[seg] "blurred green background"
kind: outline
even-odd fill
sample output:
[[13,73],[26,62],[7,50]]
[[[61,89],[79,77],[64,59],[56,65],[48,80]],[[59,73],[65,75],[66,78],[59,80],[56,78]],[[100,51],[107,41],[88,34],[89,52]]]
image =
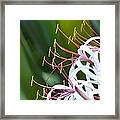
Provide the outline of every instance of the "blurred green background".
[[[49,76],[52,70],[51,66],[50,66],[46,64],[43,66],[42,67],[43,56],[46,56],[46,58],[50,61],[51,61],[51,56],[49,59],[47,56],[48,56],[48,52],[50,45],[52,48],[55,37],[56,38],[58,43],[65,48],[71,50],[75,52],[77,52],[77,49],[71,42],[68,46],[68,41],[63,35],[58,32],[59,33],[55,34],[56,26],[58,23],[60,28],[68,37],[73,34],[74,28],[75,26],[79,33],[87,38],[89,38],[88,35],[87,36],[85,32],[80,33],[80,31],[81,25],[83,21],[81,20],[21,20],[20,23],[20,99],[23,100],[35,100],[36,98],[36,91],[39,89],[42,96],[43,89],[37,85],[33,84],[32,88],[30,85],[32,75],[33,77],[34,75],[34,79],[39,83],[46,85],[46,82],[50,86],[52,86],[56,84],[62,84],[63,77],[60,73],[59,75],[59,71],[55,71],[52,75],[48,81],[46,81],[47,77]],[[100,21],[98,20],[89,20],[88,22],[91,27],[99,34],[100,34]],[[72,56],[59,49],[57,49],[57,50],[60,55],[68,58]],[[95,34],[86,26],[84,26],[87,31],[91,36],[95,36]],[[60,62],[58,58],[56,62]],[[70,68],[66,68],[67,73],[68,71],[68,69]],[[41,98],[39,97],[39,99],[43,99]]]

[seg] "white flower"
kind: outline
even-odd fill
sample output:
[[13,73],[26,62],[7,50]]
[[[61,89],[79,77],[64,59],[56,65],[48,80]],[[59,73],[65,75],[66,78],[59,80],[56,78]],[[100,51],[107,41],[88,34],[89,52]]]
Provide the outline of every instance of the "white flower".
[[[47,100],[54,100],[52,99],[59,100],[63,99],[66,100],[80,100],[89,99],[93,100],[94,98],[94,94],[99,94],[98,89],[99,89],[100,81],[100,63],[98,57],[98,53],[100,52],[99,48],[88,45],[92,40],[100,39],[100,37],[92,37],[86,41],[84,45],[81,45],[79,49],[78,50],[79,57],[75,59],[74,63],[71,66],[69,70],[69,78],[68,76],[69,82],[69,87],[64,85],[57,85],[53,86],[53,89],[51,89],[47,96]],[[86,80],[79,79],[79,81],[77,77],[77,73],[80,71],[81,71],[85,74],[86,78]],[[82,61],[86,61],[87,62],[86,65],[82,64]],[[97,87],[96,89],[93,85],[94,83]],[[89,56],[85,55],[88,54],[89,54]]]

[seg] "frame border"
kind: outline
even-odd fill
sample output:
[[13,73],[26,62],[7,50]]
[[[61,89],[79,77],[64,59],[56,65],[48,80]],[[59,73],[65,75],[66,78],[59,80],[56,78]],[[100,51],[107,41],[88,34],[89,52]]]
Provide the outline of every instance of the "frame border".
[[[119,120],[120,116],[120,112],[119,99],[120,101],[119,94],[119,70],[120,66],[119,62],[120,58],[119,51],[120,51],[119,44],[119,38],[120,30],[119,32],[120,24],[120,1],[118,0],[101,0],[96,1],[92,0],[84,0],[72,1],[74,0],[57,1],[51,0],[53,1],[47,0],[43,1],[2,1],[1,4],[1,21],[0,19],[1,25],[1,31],[0,36],[1,34],[1,39],[0,44],[1,42],[0,57],[0,87],[1,85],[0,94],[0,119],[117,119]],[[5,115],[5,5],[115,5],[115,115]]]

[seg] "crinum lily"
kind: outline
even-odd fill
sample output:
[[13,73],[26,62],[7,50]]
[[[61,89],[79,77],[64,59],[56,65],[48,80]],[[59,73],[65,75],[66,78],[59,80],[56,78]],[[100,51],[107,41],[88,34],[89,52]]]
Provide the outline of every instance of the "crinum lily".
[[[54,41],[54,50],[53,52],[50,46],[48,56],[49,58],[51,53],[53,56],[52,63],[51,63],[47,60],[46,59],[44,55],[44,57],[42,65],[44,66],[44,63],[46,63],[52,66],[53,71],[57,70],[56,69],[60,71],[60,74],[62,74],[67,82],[68,84],[63,85],[57,84],[59,85],[54,85],[53,87],[49,88],[49,91],[45,98],[48,100],[95,100],[93,99],[98,100],[100,99],[99,93],[100,83],[100,62],[99,58],[100,52],[100,38],[96,32],[91,28],[87,21],[83,21],[83,23],[81,26],[81,31],[82,31],[86,32],[89,36],[89,39],[88,39],[81,35],[77,32],[76,28],[74,28],[74,33],[72,37],[71,36],[69,37],[61,30],[58,24],[57,23],[56,33],[55,31],[56,35],[58,31],[68,40],[68,44],[71,42],[73,44],[77,47],[77,53],[64,48],[59,44],[58,44],[56,38]],[[67,53],[72,55],[72,57],[71,58],[67,58],[60,56],[57,52],[56,46],[57,47]],[[90,30],[95,33],[95,37],[90,36],[86,31],[83,26],[86,25],[87,25]],[[81,72],[81,74],[84,74],[86,79],[78,78],[78,73]],[[63,61],[58,64],[56,63],[55,60],[56,57],[62,60]],[[69,67],[69,72],[68,74],[66,73],[64,68],[69,66],[70,68]],[[63,64],[68,61],[70,62],[70,64],[64,65]],[[76,43],[80,43],[82,45],[80,45]],[[48,88],[48,86],[45,87]],[[73,40],[74,38],[74,42]]]
[[[56,85],[52,87],[55,88],[51,90],[48,94],[47,98],[52,99],[66,99],[64,100],[70,99],[74,100],[83,99],[87,100],[95,98],[94,95],[99,93],[98,89],[95,88],[94,85],[99,86],[100,84],[100,63],[98,59],[98,55],[100,52],[99,48],[93,47],[87,44],[93,40],[100,40],[100,39],[99,35],[98,37],[92,37],[86,41],[84,45],[81,45],[79,49],[78,50],[79,57],[74,60],[74,62],[70,68],[69,73],[69,87],[62,85]],[[77,78],[77,74],[80,70],[81,71],[86,75],[86,81],[80,79],[79,81]],[[87,61],[86,65],[84,65],[83,66],[82,61]],[[96,100],[97,99],[99,99],[99,96],[96,96]],[[88,56],[86,54],[86,53],[89,54],[89,59]],[[84,85],[84,90],[83,88]]]

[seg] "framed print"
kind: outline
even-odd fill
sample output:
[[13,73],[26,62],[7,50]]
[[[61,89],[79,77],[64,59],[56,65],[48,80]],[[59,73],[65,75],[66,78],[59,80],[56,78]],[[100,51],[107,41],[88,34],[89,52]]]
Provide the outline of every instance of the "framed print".
[[119,46],[119,1],[27,1],[5,2],[5,1],[0,4],[2,4],[1,21],[2,19],[1,30],[1,95],[1,118],[6,119],[58,119],[110,119],[119,119]]

